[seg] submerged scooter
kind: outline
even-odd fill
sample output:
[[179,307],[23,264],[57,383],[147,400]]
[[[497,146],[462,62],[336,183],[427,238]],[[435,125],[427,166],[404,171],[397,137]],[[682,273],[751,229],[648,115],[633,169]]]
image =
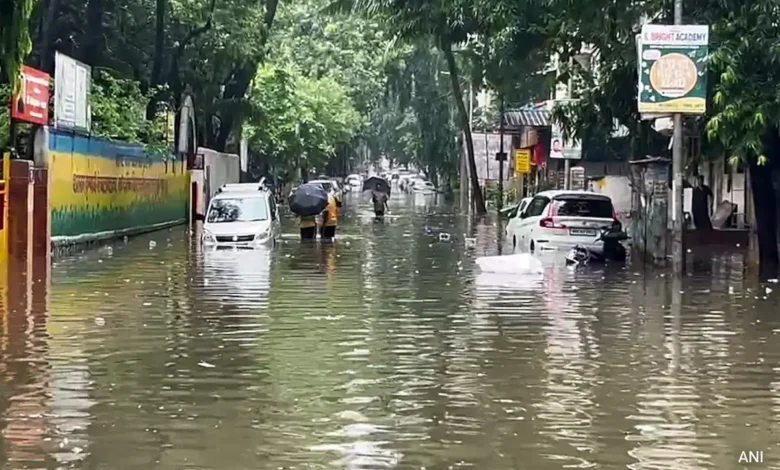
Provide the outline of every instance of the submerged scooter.
[[624,262],[627,257],[627,251],[625,247],[621,242],[629,239],[628,235],[623,231],[619,224],[603,229],[599,237],[596,241],[602,241],[604,245],[601,253],[596,253],[591,251],[587,248],[580,245],[574,247],[566,254],[566,265],[584,265],[593,262]]

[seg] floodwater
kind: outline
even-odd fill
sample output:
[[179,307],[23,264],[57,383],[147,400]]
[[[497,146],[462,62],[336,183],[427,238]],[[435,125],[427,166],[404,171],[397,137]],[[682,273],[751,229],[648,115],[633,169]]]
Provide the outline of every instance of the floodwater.
[[[764,460],[744,467],[780,468],[780,350],[777,294],[744,280],[738,253],[707,258],[682,285],[657,272],[615,268],[572,271],[555,259],[546,259],[543,279],[516,279],[475,274],[474,257],[501,251],[494,224],[473,225],[433,197],[393,197],[391,218],[377,224],[355,200],[347,200],[340,241],[326,247],[287,239],[273,251],[202,251],[182,227],[62,258],[53,265],[51,287],[32,291],[32,302],[6,306],[0,338],[0,468],[172,469],[564,469],[742,469],[741,453]],[[449,242],[425,234],[424,226],[441,226],[453,235]],[[288,219],[285,230],[292,236],[295,227]]]

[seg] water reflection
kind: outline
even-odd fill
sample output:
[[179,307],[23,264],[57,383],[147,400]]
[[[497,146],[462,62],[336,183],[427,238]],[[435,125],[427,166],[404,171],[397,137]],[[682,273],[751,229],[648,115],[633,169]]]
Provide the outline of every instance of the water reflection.
[[202,255],[198,260],[202,268],[202,278],[201,291],[203,296],[221,303],[234,305],[238,310],[253,311],[267,307],[268,299],[271,286],[270,278],[271,272],[271,260],[272,250],[265,248],[245,250],[247,249],[216,248],[218,249],[203,249]]
[[[733,468],[741,450],[777,452],[778,402],[776,294],[743,278],[740,257],[730,253],[696,261],[704,271],[681,282],[639,267],[571,270],[555,257],[544,258],[545,274],[526,278],[476,274],[474,257],[497,254],[495,222],[470,222],[439,202],[421,211],[411,196],[393,201],[396,217],[381,224],[361,220],[362,204],[347,202],[341,238],[332,243],[304,243],[285,239],[275,250],[200,250],[195,235],[178,228],[57,260],[51,283],[0,285],[3,319],[0,340],[0,462],[2,468],[235,469],[320,468],[594,468],[669,469]],[[442,228],[453,236],[447,242],[425,233],[424,226]],[[285,231],[294,232],[294,220],[285,220]]]

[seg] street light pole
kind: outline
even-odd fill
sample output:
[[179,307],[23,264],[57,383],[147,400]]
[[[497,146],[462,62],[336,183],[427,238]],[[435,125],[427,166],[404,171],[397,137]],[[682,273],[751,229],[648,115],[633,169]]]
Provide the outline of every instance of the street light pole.
[[[681,113],[675,113],[673,117],[674,123],[672,157],[673,176],[672,213],[672,261],[674,273],[680,277],[684,271],[685,255],[684,238],[685,224],[683,206],[684,195],[683,182],[683,121]],[[683,21],[683,0],[674,0],[674,25],[681,25]]]
[[499,136],[500,140],[499,157],[499,176],[498,187],[499,197],[497,207],[499,211],[503,208],[503,204],[504,190],[503,186],[504,172],[504,160],[505,158],[504,151],[504,94],[502,90],[501,96],[500,113],[500,119]]

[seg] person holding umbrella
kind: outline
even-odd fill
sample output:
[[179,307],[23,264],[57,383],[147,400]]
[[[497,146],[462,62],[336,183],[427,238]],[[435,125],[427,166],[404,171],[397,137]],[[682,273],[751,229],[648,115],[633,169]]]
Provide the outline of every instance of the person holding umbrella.
[[372,191],[372,201],[374,208],[375,216],[378,218],[384,217],[385,213],[388,209],[388,196],[386,193],[378,191]]
[[312,240],[316,237],[317,225],[315,217],[328,207],[329,200],[329,196],[320,185],[312,184],[303,184],[294,190],[289,199],[290,210],[300,218],[299,226],[302,240]]
[[331,241],[335,236],[336,229],[338,225],[338,215],[339,200],[333,195],[328,195],[328,204],[322,214],[322,224],[320,232],[321,241]]
[[391,190],[390,185],[386,179],[374,176],[369,178],[363,183],[363,192],[371,191],[371,199],[374,206],[374,211],[377,218],[383,217],[388,207],[387,202],[390,196]]
[[315,216],[300,216],[299,219],[300,232],[301,240],[313,240],[316,238],[317,228],[317,224]]

